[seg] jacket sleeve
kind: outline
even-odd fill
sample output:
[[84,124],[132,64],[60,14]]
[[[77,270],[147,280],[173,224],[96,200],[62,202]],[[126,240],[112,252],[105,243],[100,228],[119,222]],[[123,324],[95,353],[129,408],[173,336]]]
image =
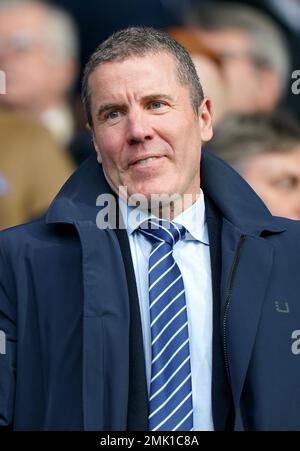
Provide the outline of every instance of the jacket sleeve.
[[15,389],[16,365],[16,306],[12,294],[12,278],[8,268],[8,264],[3,255],[2,243],[0,240],[0,429],[12,428],[14,407]]

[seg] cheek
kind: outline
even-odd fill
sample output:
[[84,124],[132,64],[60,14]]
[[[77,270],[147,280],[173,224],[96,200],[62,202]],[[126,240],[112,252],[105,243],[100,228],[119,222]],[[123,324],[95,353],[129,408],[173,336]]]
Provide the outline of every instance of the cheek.
[[96,150],[97,154],[97,158],[98,162],[102,164],[105,171],[110,180],[115,184],[119,184],[119,175],[121,171],[121,154],[120,147],[116,141],[113,136],[108,136],[104,134],[98,134],[95,143]]
[[118,153],[117,149],[118,149],[116,141],[113,136],[104,133],[98,132],[96,132],[94,142],[97,154],[100,155],[103,161],[112,161],[117,158],[116,157]]

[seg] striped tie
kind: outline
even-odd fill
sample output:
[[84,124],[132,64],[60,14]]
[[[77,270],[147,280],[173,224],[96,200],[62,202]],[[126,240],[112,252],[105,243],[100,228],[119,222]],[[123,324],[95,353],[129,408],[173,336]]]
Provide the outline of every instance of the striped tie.
[[171,222],[152,219],[143,224],[139,230],[151,242],[152,247],[149,259],[149,291],[151,334],[151,347],[152,355],[149,410],[149,431],[182,431],[193,430],[193,415],[189,343],[187,314],[184,285],[180,270],[173,257],[173,245],[186,234],[186,229]]

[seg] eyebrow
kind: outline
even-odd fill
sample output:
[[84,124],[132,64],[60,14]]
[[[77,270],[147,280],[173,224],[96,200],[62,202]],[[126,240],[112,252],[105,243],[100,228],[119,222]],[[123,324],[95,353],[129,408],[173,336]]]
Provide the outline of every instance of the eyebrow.
[[[113,103],[109,103],[107,104],[101,105],[98,109],[97,114],[97,118],[100,118],[105,112],[110,111],[117,109],[122,109],[126,108],[126,104]],[[172,97],[166,94],[159,93],[155,93],[142,97],[142,101],[147,103],[148,102],[153,101],[158,99],[167,100],[171,102],[175,101]]]
[[146,96],[142,97],[143,101],[148,101],[160,99],[163,99],[171,101],[171,102],[175,100],[170,96],[166,94],[160,93],[156,93]]

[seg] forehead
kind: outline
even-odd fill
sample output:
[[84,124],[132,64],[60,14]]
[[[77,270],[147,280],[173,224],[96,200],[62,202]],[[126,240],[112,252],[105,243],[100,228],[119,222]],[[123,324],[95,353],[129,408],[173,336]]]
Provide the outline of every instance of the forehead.
[[175,58],[167,53],[159,53],[157,54],[146,54],[145,56],[128,58],[123,61],[115,61],[103,63],[96,67],[89,77],[89,88],[91,96],[100,94],[104,97],[121,94],[126,91],[140,95],[147,95],[152,93],[154,88],[155,91],[167,90],[168,92],[176,90],[180,84],[177,75]]

